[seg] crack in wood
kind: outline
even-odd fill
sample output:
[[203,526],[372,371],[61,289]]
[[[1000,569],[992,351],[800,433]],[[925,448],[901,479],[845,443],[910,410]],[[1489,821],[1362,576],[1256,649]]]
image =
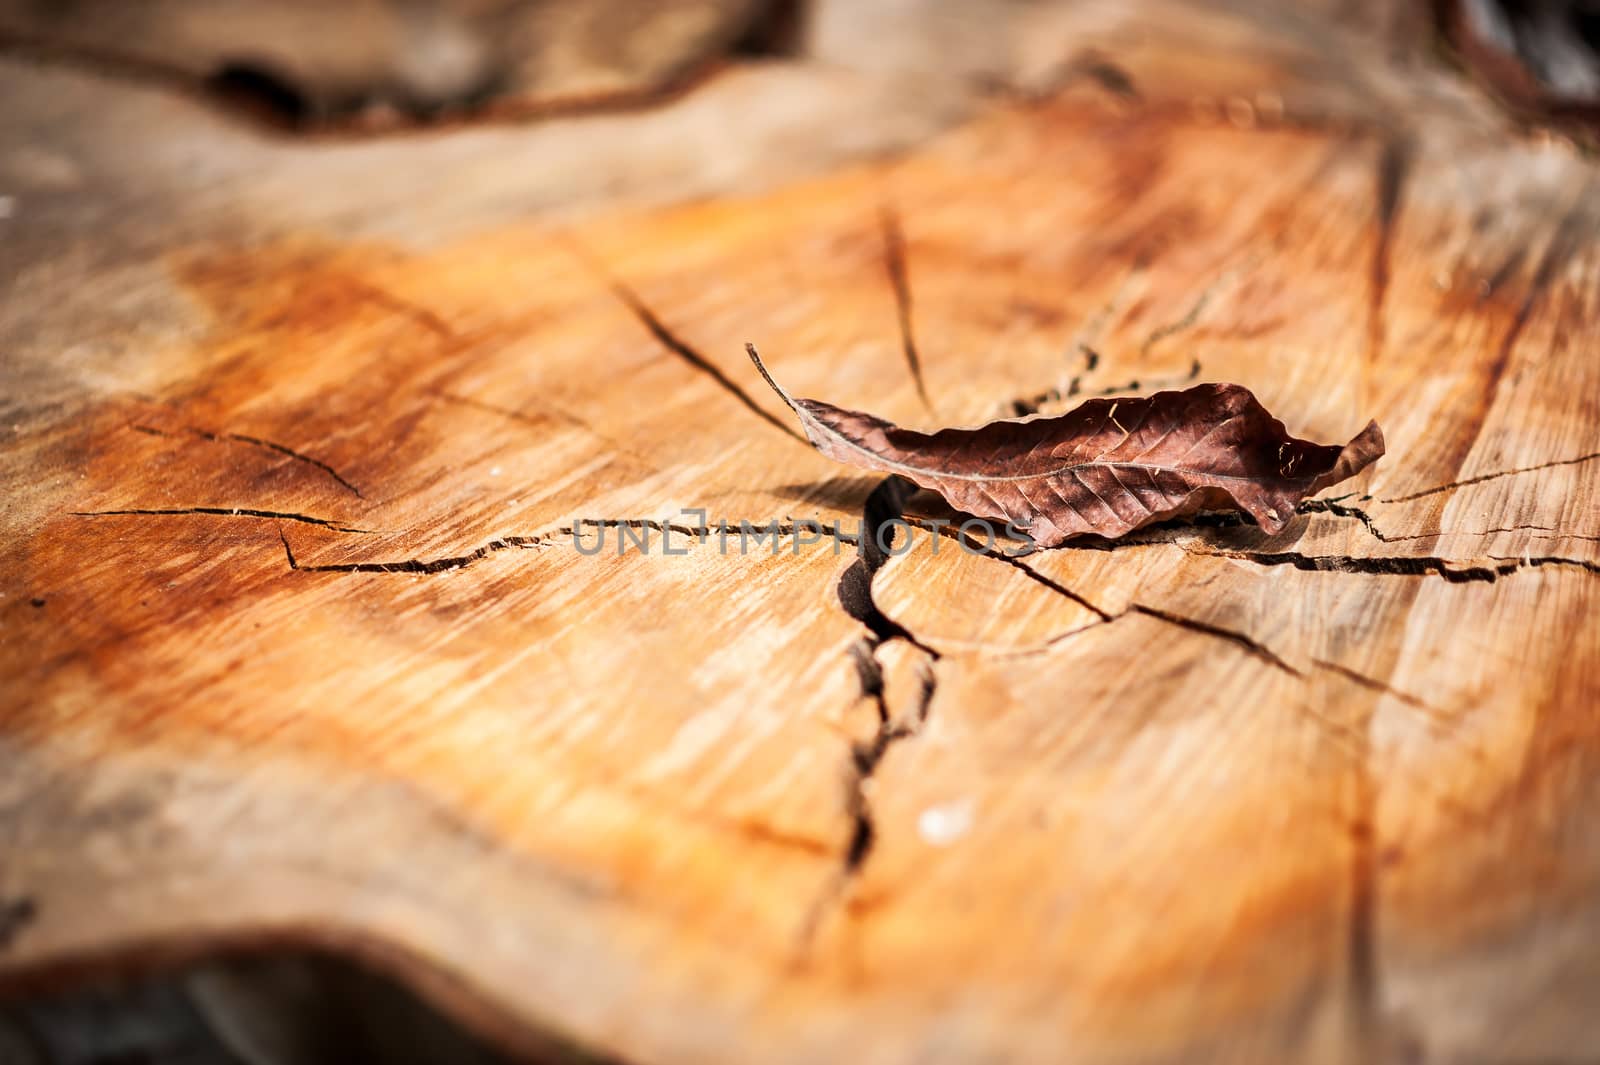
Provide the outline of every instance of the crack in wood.
[[[1175,538],[1143,539],[1101,542],[1068,543],[1062,550],[1116,550],[1120,547],[1170,545],[1192,554],[1229,558],[1266,565],[1292,565],[1301,570],[1389,575],[1436,575],[1452,582],[1491,581],[1528,567],[1569,566],[1600,573],[1600,562],[1552,555],[1485,556],[1499,565],[1488,567],[1437,556],[1394,556],[1310,555],[1294,551],[1270,552],[1195,548]],[[555,536],[575,536],[579,529],[565,525],[545,533],[510,535],[493,540],[464,554],[428,560],[416,559],[307,565],[298,562],[280,530],[291,570],[304,572],[434,573],[463,568],[502,549],[552,546]],[[870,581],[883,559],[871,566],[860,556],[839,578],[838,593],[843,609],[882,640],[903,639],[925,653],[934,654],[932,648],[877,609],[871,599]],[[68,512],[77,517],[193,515],[285,521],[312,525],[343,533],[378,535],[383,531],[353,527],[335,519],[253,508],[192,507],[188,508],[143,508]],[[1117,619],[1084,597],[1021,562],[1032,550],[1012,556],[983,546],[946,524],[930,525],[932,532],[961,541],[970,552],[1013,565],[1035,581],[1069,598],[1106,621]],[[583,519],[579,527],[646,529],[704,541],[717,530],[649,519]],[[807,522],[743,522],[727,526],[738,529],[748,524],[762,535],[792,536],[803,530],[821,530],[858,549],[865,542],[839,528]],[[1358,508],[1345,507],[1322,499],[1302,502],[1302,510],[1358,518],[1379,541],[1394,542],[1453,535],[1445,532],[1390,537],[1380,532]],[[1237,514],[1202,515],[1170,528],[1176,532],[1195,525],[1232,527],[1246,524]],[[1549,527],[1521,525],[1472,533],[1478,535]],[[1600,540],[1592,536],[1573,534],[1540,539]],[[872,552],[883,555],[874,542]]]
[[1297,512],[1304,514],[1311,513],[1325,513],[1341,517],[1353,518],[1361,523],[1372,536],[1381,542],[1391,542],[1391,538],[1380,530],[1367,512],[1360,508],[1344,504],[1332,499],[1303,500],[1297,507]]
[[402,298],[385,289],[362,280],[351,277],[344,279],[361,297],[382,308],[410,319],[442,341],[454,342],[459,339],[457,333],[444,319],[427,307]]
[[1156,327],[1146,338],[1140,346],[1139,353],[1140,358],[1147,356],[1152,348],[1159,343],[1191,328],[1198,323],[1217,292],[1233,282],[1236,278],[1238,270],[1231,270],[1206,287],[1199,295],[1186,313],[1175,321]]
[[510,549],[534,549],[554,546],[562,536],[577,538],[583,528],[648,530],[677,535],[702,543],[714,536],[722,537],[724,527],[732,534],[744,535],[746,529],[762,537],[773,536],[773,557],[780,557],[776,546],[783,536],[794,536],[800,532],[827,532],[843,543],[858,545],[856,537],[839,529],[814,522],[779,522],[755,523],[745,520],[716,527],[709,526],[697,527],[651,519],[584,519],[572,526],[563,526],[544,533],[509,535],[494,539],[464,554],[433,559],[410,559],[309,565],[298,562],[281,528],[279,532],[290,569],[297,572],[390,573],[430,574],[465,568],[495,553]]
[[1034,552],[1030,551],[1017,554],[1007,554],[980,542],[957,528],[941,525],[935,529],[939,534],[958,541],[971,553],[1005,563],[1020,571],[1029,579],[1070,600],[1093,613],[1103,622],[1112,621],[1114,616],[1075,591],[1025,564],[1021,559]]
[[[1178,388],[1197,381],[1203,371],[1202,361],[1194,357],[1187,373],[1182,375],[1147,379],[1134,378],[1124,383],[1092,389],[1084,388],[1082,384],[1083,374],[1073,375],[1065,390],[1055,387],[1044,390],[1031,396],[1010,401],[1009,409],[1014,416],[1023,417],[1038,413],[1045,404],[1072,398],[1080,395],[1104,397],[1153,388],[1159,390]],[[1087,346],[1079,345],[1086,361],[1086,372],[1093,370],[1099,361],[1099,353]]]
[[884,529],[891,529],[901,518],[905,502],[916,490],[916,485],[896,475],[891,475],[874,488],[864,503],[860,538],[857,543],[858,556],[841,575],[835,588],[842,610],[865,626],[880,643],[902,638],[924,653],[937,657],[936,653],[901,625],[883,613],[874,600],[871,587],[873,578],[887,561],[889,544],[883,542]]
[[[1022,557],[1010,555],[968,543],[969,550],[981,557],[1003,562],[1020,571],[1031,580],[1094,614],[1095,621],[1060,634],[1046,642],[1045,648],[1051,647],[1066,639],[1099,626],[1111,624],[1131,614],[1140,614],[1171,625],[1230,642],[1274,667],[1300,678],[1303,673],[1259,641],[1245,633],[1139,602],[1132,602],[1120,612],[1107,611],[1076,591],[1040,572],[1026,563]],[[958,533],[946,533],[960,539],[964,537]]]
[[1143,603],[1135,602],[1111,620],[1134,613],[1145,615],[1175,626],[1230,642],[1277,669],[1302,679],[1305,673],[1289,663],[1264,644],[1245,633],[1198,619],[1153,607]]
[[1313,657],[1310,662],[1317,668],[1334,672],[1357,684],[1370,690],[1391,696],[1411,707],[1438,714],[1439,710],[1418,697],[1343,664],[1329,660]]
[[450,570],[462,569],[491,554],[508,549],[531,549],[545,546],[547,541],[537,536],[508,536],[493,540],[464,555],[425,560],[412,559],[389,562],[358,562],[354,563],[302,564],[298,562],[284,531],[280,528],[279,533],[289,569],[298,572],[381,573],[433,574]]
[[1578,224],[1590,194],[1591,180],[1561,213],[1541,254],[1528,287],[1495,351],[1482,383],[1473,390],[1471,409],[1455,412],[1454,419],[1460,424],[1479,427],[1479,434],[1456,437],[1449,461],[1458,478],[1446,485],[1399,497],[1380,500],[1385,503],[1405,502],[1464,484],[1479,483],[1492,477],[1459,479],[1462,468],[1470,456],[1471,445],[1481,434],[1481,430],[1497,398],[1511,358],[1536,307],[1549,296],[1556,276],[1584,246],[1585,228]]
[[[1058,385],[1027,397],[1014,399],[1001,407],[1019,417],[1035,414],[1043,404],[1083,394],[1082,379],[1100,366],[1102,358],[1097,346],[1107,324],[1126,298],[1130,288],[1147,281],[1147,263],[1141,256],[1123,276],[1106,302],[1084,321],[1066,348],[1068,354],[1077,353],[1083,356],[1084,368],[1063,386]],[[1193,368],[1194,376],[1198,376],[1198,359]]]
[[135,424],[130,426],[133,431],[148,435],[169,438],[176,438],[182,435],[190,435],[212,442],[236,442],[271,451],[318,469],[358,498],[363,498],[361,490],[328,463],[273,441],[247,434],[230,432],[216,432],[190,427],[181,433],[164,430],[149,425]]
[[1600,542],[1600,536],[1560,532],[1559,527],[1530,524],[1519,524],[1471,531],[1447,530],[1385,537],[1386,542],[1403,542],[1463,535],[1483,537],[1503,533],[1530,531],[1558,534],[1549,536],[1537,535],[1528,538],[1539,540],[1573,540],[1595,542]]
[[886,205],[880,211],[880,224],[883,240],[885,269],[894,295],[902,352],[919,397],[929,413],[934,413],[935,409],[926,389],[915,337],[913,313],[914,307],[907,262],[904,234],[899,215],[893,208]]
[[[1452,536],[1484,536],[1523,531],[1553,533],[1557,535],[1531,537],[1543,540],[1573,540],[1600,542],[1600,535],[1564,532],[1558,527],[1527,523],[1476,530],[1438,530],[1430,532],[1407,534],[1385,534],[1371,516],[1361,508],[1342,503],[1335,499],[1314,499],[1302,501],[1297,508],[1298,513],[1324,513],[1358,520],[1374,538],[1384,543],[1398,543]],[[1533,468],[1545,468],[1549,465],[1560,465],[1600,457],[1600,452],[1594,455]],[[1485,479],[1505,474],[1486,475]],[[1458,564],[1450,560],[1444,560],[1451,564]]]
[[1400,496],[1383,498],[1378,501],[1386,504],[1403,503],[1464,487],[1506,477],[1569,465],[1586,463],[1600,458],[1600,451],[1594,451],[1577,457],[1555,460],[1532,465],[1494,472],[1435,486]]
[[[902,517],[905,502],[917,487],[893,474],[873,489],[864,504],[858,556],[842,573],[837,584],[837,596],[844,612],[867,628],[868,633],[850,647],[860,686],[860,696],[874,700],[879,723],[870,741],[851,743],[846,799],[850,833],[834,876],[811,906],[801,926],[800,944],[808,947],[822,923],[860,875],[876,846],[878,830],[869,792],[871,781],[894,744],[918,735],[928,719],[938,679],[934,669],[942,654],[883,613],[875,602],[871,586],[873,578],[890,557],[883,537]],[[903,640],[922,654],[921,684],[914,710],[908,717],[896,718],[888,704],[878,649],[895,640]]]
[[80,517],[141,516],[181,516],[196,515],[281,520],[313,525],[347,533],[376,534],[380,531],[352,527],[341,521],[297,513],[238,507],[210,507],[202,506],[182,508],[133,508],[98,511],[70,511],[70,515]]
[[795,429],[759,404],[718,366],[667,327],[637,292],[607,270],[593,254],[569,237],[561,243],[598,278],[656,340],[664,348],[707,377],[752,413],[779,431],[809,448],[809,442]]
[[1173,541],[1176,546],[1192,555],[1228,558],[1269,566],[1288,565],[1300,570],[1390,576],[1438,576],[1451,583],[1492,582],[1525,569],[1546,566],[1569,566],[1600,574],[1600,563],[1587,560],[1553,556],[1484,556],[1496,565],[1488,566],[1434,556],[1395,556],[1367,557],[1343,555],[1311,555],[1294,551],[1275,552],[1193,548],[1184,543]]
[[1373,254],[1370,267],[1367,366],[1375,364],[1382,355],[1387,337],[1385,313],[1391,277],[1392,246],[1405,189],[1412,168],[1415,146],[1410,139],[1400,136],[1383,138],[1376,162]]

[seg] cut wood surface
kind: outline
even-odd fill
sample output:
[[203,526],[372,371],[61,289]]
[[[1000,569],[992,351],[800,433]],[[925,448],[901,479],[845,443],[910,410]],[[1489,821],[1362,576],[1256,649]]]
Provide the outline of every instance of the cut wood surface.
[[[174,962],[225,947],[320,943],[378,963],[473,1028],[530,1056],[567,1049],[644,1065],[728,1062],[1503,1062],[1592,1060],[1600,1043],[1600,480],[1600,206],[1593,159],[1513,127],[1446,69],[1316,13],[1083,5],[1031,38],[1017,84],[1035,87],[902,155],[779,186],[758,167],[740,195],[566,217],[517,199],[491,160],[545,127],[308,146],[235,129],[192,100],[17,61],[7,63],[5,274],[0,620],[0,986],[17,993],[108,967]],[[743,354],[752,340],[786,388],[927,430],[1209,380],[1243,383],[1299,437],[1344,442],[1375,418],[1389,454],[1271,535],[1250,524],[1179,524],[1009,560],[920,532],[893,558],[843,544],[696,542],[696,520],[859,523],[892,511],[895,493],[816,454]]]

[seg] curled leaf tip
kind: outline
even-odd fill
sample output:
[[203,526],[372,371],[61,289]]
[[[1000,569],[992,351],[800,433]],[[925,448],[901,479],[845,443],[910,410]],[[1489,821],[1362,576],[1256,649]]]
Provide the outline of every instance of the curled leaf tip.
[[746,341],[745,348],[755,366],[765,381],[784,401],[787,405],[798,411],[796,401],[783,387],[776,382],[764,364],[754,344]]

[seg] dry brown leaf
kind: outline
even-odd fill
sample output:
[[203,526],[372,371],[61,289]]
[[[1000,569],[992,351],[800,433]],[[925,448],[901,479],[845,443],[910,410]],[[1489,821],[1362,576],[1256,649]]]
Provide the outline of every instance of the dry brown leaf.
[[746,347],[762,376],[795,412],[812,444],[827,457],[855,466],[901,476],[942,496],[952,507],[977,517],[1009,523],[1045,548],[1086,533],[1114,539],[1145,525],[1206,510],[1240,508],[1270,533],[1282,530],[1303,498],[1351,476],[1384,454],[1383,434],[1373,421],[1344,448],[1296,439],[1242,385],[1206,384],[1140,398],[1093,399],[1060,416],[998,421],[973,429],[949,428],[926,434],[902,428],[874,416],[792,396],[769,375],[753,345]]

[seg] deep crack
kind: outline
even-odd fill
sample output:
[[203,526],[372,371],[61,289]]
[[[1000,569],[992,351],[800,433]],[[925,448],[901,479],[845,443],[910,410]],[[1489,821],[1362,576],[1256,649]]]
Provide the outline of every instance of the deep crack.
[[1378,528],[1371,517],[1362,509],[1326,499],[1312,499],[1302,501],[1297,507],[1298,513],[1328,513],[1336,516],[1353,518],[1361,522],[1370,534],[1381,542],[1391,542],[1391,538]]
[[[938,680],[932,666],[942,655],[882,612],[872,596],[872,579],[887,561],[906,502],[917,486],[892,475],[875,487],[864,502],[861,535],[856,544],[859,556],[842,572],[836,588],[841,608],[869,631],[851,647],[862,696],[873,700],[877,710],[877,726],[870,740],[852,742],[847,777],[846,808],[851,828],[835,875],[811,908],[802,926],[801,942],[808,945],[825,916],[843,896],[868,862],[878,840],[878,829],[869,792],[872,780],[893,744],[918,734],[928,718]],[[877,650],[896,640],[904,641],[925,656],[917,700],[909,718],[897,718],[889,706]]]

